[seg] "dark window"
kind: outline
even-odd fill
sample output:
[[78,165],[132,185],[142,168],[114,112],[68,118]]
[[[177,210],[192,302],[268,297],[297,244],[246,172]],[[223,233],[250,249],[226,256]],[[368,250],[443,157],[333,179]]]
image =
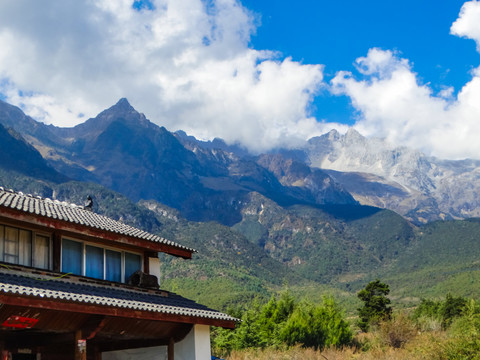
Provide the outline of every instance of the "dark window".
[[83,244],[79,242],[70,240],[64,239],[62,243],[62,271],[66,273],[70,273],[78,275],[83,275]]
[[132,273],[142,269],[142,256],[138,254],[107,249],[78,241],[62,239],[62,272],[71,273],[99,279],[118,282],[126,282]]
[[86,245],[85,262],[85,276],[90,277],[101,279],[105,278],[104,277],[104,249],[97,247]]
[[135,272],[142,269],[141,258],[141,256],[135,254],[129,253],[125,253],[125,271],[124,276],[126,282],[130,276]]
[[105,250],[106,260],[106,274],[105,278],[110,281],[121,282],[122,280],[122,256],[121,252],[114,251],[110,250]]

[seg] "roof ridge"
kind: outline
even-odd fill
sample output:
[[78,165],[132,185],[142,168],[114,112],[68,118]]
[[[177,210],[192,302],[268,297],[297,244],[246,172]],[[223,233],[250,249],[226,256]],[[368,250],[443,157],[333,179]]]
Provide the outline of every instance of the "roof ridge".
[[[70,203],[66,201],[61,201],[57,199],[51,199],[47,197],[42,197],[38,195],[26,194],[21,191],[16,191],[12,189],[7,189],[1,186],[0,187],[0,191],[8,192],[14,194],[18,195],[35,199],[42,200],[49,203],[53,203],[59,205],[66,206],[78,209],[82,209],[84,210],[82,205],[74,204],[75,203]],[[102,214],[97,214],[100,215]]]

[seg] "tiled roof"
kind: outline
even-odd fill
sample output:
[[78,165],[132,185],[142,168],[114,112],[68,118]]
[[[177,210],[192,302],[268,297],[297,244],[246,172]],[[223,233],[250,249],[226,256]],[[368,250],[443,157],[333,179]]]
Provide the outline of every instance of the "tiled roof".
[[84,209],[83,206],[58,201],[25,194],[11,190],[7,190],[0,186],[0,206],[54,219],[81,225],[88,227],[115,233],[140,239],[163,244],[195,253],[195,250],[165,239],[157,235],[152,234],[96,213]]
[[169,314],[190,316],[199,318],[237,322],[238,320],[226,314],[219,312],[170,292],[163,292],[157,291],[145,292],[132,287],[116,287],[110,284],[81,283],[77,281],[72,281],[71,277],[67,279],[19,271],[6,265],[0,265],[0,294],[38,297],[44,300],[58,300],[120,308]]

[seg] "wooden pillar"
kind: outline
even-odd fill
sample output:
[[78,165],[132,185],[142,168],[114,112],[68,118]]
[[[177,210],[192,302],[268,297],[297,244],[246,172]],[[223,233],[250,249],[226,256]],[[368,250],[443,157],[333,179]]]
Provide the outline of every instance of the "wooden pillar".
[[95,346],[94,351],[94,359],[97,360],[102,360],[102,354],[99,350],[98,346]]
[[77,360],[86,360],[87,358],[87,353],[86,348],[84,351],[80,351],[79,347],[78,346],[79,341],[82,340],[82,332],[81,330],[77,330],[75,333],[75,340],[74,344],[75,348],[75,355],[74,359]]
[[174,339],[172,338],[170,338],[167,350],[167,360],[174,360]]
[[2,340],[0,340],[0,360],[7,359],[8,357],[8,352],[9,351],[5,350],[5,342]]
[[60,263],[61,255],[61,235],[59,231],[55,231],[53,235],[53,271],[58,272],[60,272],[61,268],[61,261]]

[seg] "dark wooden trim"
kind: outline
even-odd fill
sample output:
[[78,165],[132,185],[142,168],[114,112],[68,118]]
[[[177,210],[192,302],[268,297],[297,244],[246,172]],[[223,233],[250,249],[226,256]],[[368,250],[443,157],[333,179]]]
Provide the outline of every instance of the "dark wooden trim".
[[58,272],[62,271],[61,270],[61,235],[59,231],[55,231],[52,235],[53,249],[53,271]]
[[98,314],[108,316],[113,316],[151,320],[193,324],[198,324],[222,327],[231,329],[235,328],[235,322],[230,320],[222,320],[175,314],[171,314],[156,312],[118,308],[111,306],[104,306],[89,304],[83,304],[71,302],[39,299],[35,297],[28,296],[24,297],[16,295],[6,295],[0,294],[0,303],[11,305],[23,306],[33,308],[37,308],[50,309],[69,312],[74,312],[92,314]]
[[174,339],[170,337],[167,349],[167,360],[174,360]]

